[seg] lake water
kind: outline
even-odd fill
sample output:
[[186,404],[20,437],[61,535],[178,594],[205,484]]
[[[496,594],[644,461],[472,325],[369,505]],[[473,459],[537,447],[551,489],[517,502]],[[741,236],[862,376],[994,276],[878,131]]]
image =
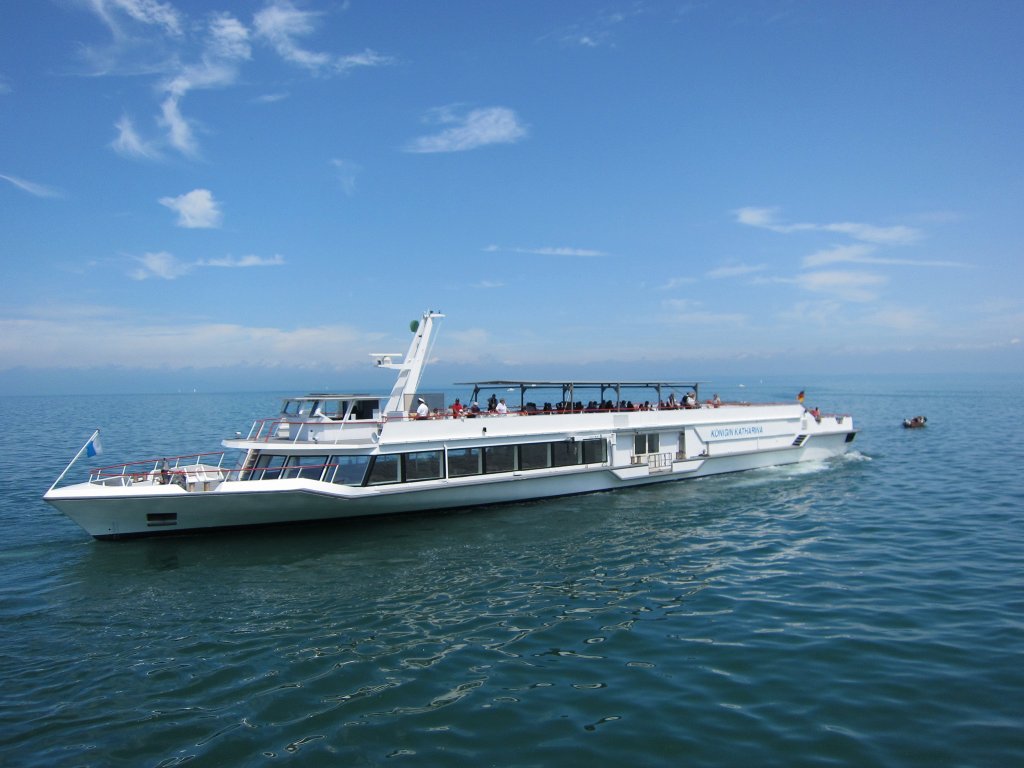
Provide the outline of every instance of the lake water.
[[[113,543],[96,542],[39,498],[95,426],[103,427],[104,463],[205,450],[277,408],[276,396],[264,394],[0,399],[0,526],[0,766],[326,765],[365,766],[1000,766],[1024,765],[1024,452],[1021,443],[1021,380],[865,378],[805,382],[809,405],[853,414],[861,430],[854,453],[835,461],[625,491],[480,510],[222,535]],[[720,386],[724,396],[791,401],[792,388]],[[930,418],[926,430],[903,430],[901,419],[921,412]]]

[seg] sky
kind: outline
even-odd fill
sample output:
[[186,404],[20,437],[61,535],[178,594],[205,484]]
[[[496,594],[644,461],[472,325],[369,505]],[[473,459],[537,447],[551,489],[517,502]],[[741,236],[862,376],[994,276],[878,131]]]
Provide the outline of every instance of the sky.
[[0,390],[3,394],[389,386],[390,378],[371,368],[369,352],[406,350],[409,322],[429,309],[445,312],[428,378],[661,378],[907,372],[1024,373],[1024,235],[1024,2],[770,0],[441,2],[347,0],[13,0],[0,13]]

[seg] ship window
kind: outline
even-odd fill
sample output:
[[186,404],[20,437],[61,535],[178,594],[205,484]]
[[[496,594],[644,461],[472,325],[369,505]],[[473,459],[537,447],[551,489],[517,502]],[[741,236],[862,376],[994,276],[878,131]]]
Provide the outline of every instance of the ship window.
[[254,480],[271,480],[279,478],[286,457],[282,455],[271,455],[263,454],[259,459],[254,470],[249,477]]
[[321,401],[319,406],[320,412],[324,416],[333,420],[338,420],[343,418],[346,404],[346,401],[334,399],[326,400]]
[[340,484],[357,486],[361,485],[366,472],[366,468],[371,457],[363,455],[354,455],[352,456],[333,456],[330,460],[333,467],[329,466],[325,480]]
[[319,456],[294,456],[289,459],[286,467],[281,476],[284,478],[301,478],[319,480],[323,474],[324,466],[328,460],[326,456],[321,455]]
[[448,473],[450,477],[458,477],[482,474],[482,448],[465,448],[463,449],[453,449],[448,451]]
[[533,444],[524,444],[520,446],[520,469],[524,470],[541,469],[549,467],[548,443],[535,443]]
[[371,467],[367,484],[374,485],[392,483],[396,483],[400,481],[399,471],[401,466],[401,454],[380,454],[375,457]]
[[405,454],[405,480],[410,482],[424,480],[437,479],[442,477],[442,450],[424,451]]
[[484,465],[486,473],[509,472],[515,470],[515,446],[511,445],[500,445],[498,446],[488,446],[484,448]]
[[607,461],[607,442],[603,439],[591,439],[582,441],[582,460],[584,464],[599,463],[603,463]]
[[556,467],[561,466],[571,466],[579,463],[578,444],[574,441],[565,440],[567,441],[551,442],[552,466]]
[[657,453],[659,450],[659,433],[641,433],[634,436],[634,454],[639,455]]

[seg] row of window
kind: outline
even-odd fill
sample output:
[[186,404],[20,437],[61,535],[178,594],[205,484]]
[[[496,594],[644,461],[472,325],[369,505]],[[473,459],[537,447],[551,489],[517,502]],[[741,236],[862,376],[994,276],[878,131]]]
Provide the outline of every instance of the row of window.
[[[291,456],[262,454],[247,479],[258,480],[305,478],[347,485],[377,485],[445,478],[444,450],[429,450],[424,451],[366,456]],[[608,457],[607,441],[603,439],[589,439],[451,449],[447,450],[447,478],[607,462]]]

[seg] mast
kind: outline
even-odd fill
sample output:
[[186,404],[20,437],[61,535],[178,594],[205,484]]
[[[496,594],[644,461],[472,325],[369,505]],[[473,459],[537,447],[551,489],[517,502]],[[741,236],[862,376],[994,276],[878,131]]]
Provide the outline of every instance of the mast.
[[405,410],[406,398],[415,395],[418,390],[423,369],[429,358],[433,342],[434,320],[446,317],[441,313],[429,310],[424,313],[420,322],[415,322],[411,325],[414,335],[404,359],[399,362],[392,360],[399,355],[385,354],[375,354],[377,367],[399,370],[399,374],[388,399],[385,410],[387,414]]

